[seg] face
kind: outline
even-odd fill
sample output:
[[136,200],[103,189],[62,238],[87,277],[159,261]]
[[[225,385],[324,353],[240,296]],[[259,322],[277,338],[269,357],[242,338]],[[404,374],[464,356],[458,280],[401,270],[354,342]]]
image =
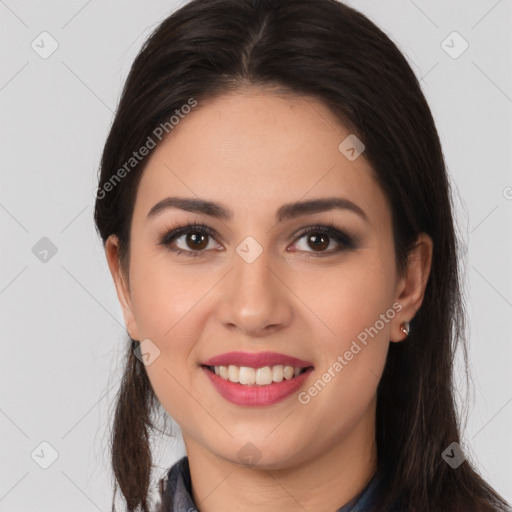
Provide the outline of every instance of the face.
[[[131,337],[144,342],[149,354],[145,368],[159,402],[181,427],[187,448],[199,447],[206,453],[237,463],[249,456],[262,467],[287,467],[332,451],[358,436],[373,437],[376,389],[383,370],[390,341],[402,341],[400,322],[410,320],[421,303],[425,275],[417,265],[406,277],[397,275],[390,206],[363,154],[357,158],[338,147],[351,134],[318,100],[248,90],[199,103],[152,153],[140,182],[133,213],[128,279],[123,279],[116,262],[116,239],[107,242],[107,254]],[[197,200],[195,204],[166,201],[170,197]],[[216,207],[204,208],[200,201],[215,203]],[[339,200],[334,206],[321,201]]]

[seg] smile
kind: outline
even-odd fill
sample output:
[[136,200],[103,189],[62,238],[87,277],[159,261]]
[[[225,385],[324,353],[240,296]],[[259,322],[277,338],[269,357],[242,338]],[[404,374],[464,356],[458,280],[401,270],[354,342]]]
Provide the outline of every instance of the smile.
[[314,369],[312,363],[286,355],[273,352],[261,352],[257,353],[241,352],[231,352],[211,358],[200,365],[202,369],[219,394],[228,401],[237,405],[246,406],[264,406],[273,404],[285,399],[298,390],[309,377]]
[[225,380],[242,385],[252,385],[265,386],[291,379],[298,376],[307,370],[307,368],[295,367],[288,365],[283,365],[267,366],[256,368],[232,365],[226,366],[208,366],[207,368],[218,376]]

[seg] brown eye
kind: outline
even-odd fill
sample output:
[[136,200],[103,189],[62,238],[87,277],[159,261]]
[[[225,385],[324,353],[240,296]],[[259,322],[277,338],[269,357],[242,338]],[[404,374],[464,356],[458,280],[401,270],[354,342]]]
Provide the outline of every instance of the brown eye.
[[316,251],[322,251],[326,249],[329,245],[329,239],[328,235],[324,234],[309,234],[308,237],[308,245]]
[[186,243],[191,250],[201,250],[208,246],[208,234],[201,233],[196,231],[197,232],[191,232],[186,235]]
[[[170,231],[161,238],[159,243],[178,255],[182,254],[189,256],[200,256],[207,253],[208,248],[214,248],[218,245],[214,243],[215,239],[215,232],[207,226],[201,225],[186,225]],[[209,247],[210,243],[213,244]]]
[[296,249],[311,256],[317,257],[330,256],[343,251],[354,249],[358,247],[358,239],[345,233],[340,231],[331,225],[321,225],[317,226],[313,226],[304,231],[297,239],[294,245]]

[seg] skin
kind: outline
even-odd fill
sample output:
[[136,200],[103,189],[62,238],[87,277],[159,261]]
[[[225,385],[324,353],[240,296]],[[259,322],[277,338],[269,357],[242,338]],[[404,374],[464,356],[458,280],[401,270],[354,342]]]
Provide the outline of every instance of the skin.
[[[160,403],[181,427],[190,464],[193,498],[201,512],[219,511],[227,503],[237,511],[330,511],[342,506],[362,490],[376,471],[375,413],[376,391],[390,342],[402,342],[406,337],[399,324],[412,319],[421,305],[431,265],[432,239],[422,233],[402,277],[397,273],[392,234],[391,209],[364,155],[350,162],[337,148],[350,133],[323,104],[313,99],[246,88],[199,104],[151,154],[137,193],[132,223],[129,270],[119,265],[117,237],[109,237],[105,250],[130,336],[137,340],[149,339],[161,352],[145,369]],[[312,362],[315,369],[299,392],[307,390],[349,347],[358,334],[375,323],[396,302],[402,307],[367,344],[308,404],[299,403],[296,393],[276,404],[262,407],[245,407],[232,404],[220,396],[199,365],[211,357],[234,350],[279,352]],[[198,258],[175,254],[157,242],[176,224],[204,223],[217,233]],[[331,196],[348,198],[366,212],[368,223],[352,211],[339,209],[316,213],[277,223],[274,214],[282,204]],[[147,214],[156,203],[168,196],[197,197],[221,203],[233,211],[233,219],[221,220],[171,207],[148,219]],[[358,236],[358,246],[333,252],[340,244],[328,237],[329,247],[318,250],[302,232],[306,227],[331,223],[340,231]],[[263,253],[249,265],[235,250],[248,235],[261,245]],[[253,466],[244,465],[237,454],[249,441],[255,446],[260,460]],[[172,246],[191,251],[196,247],[182,235]]]

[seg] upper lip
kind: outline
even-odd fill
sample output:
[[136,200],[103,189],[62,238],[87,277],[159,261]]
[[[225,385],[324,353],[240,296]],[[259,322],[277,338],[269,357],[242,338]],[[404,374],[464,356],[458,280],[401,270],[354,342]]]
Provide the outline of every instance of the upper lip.
[[268,366],[282,365],[286,365],[303,368],[313,366],[311,362],[306,361],[280,353],[267,351],[254,353],[238,351],[234,351],[215,356],[202,363],[207,366],[227,366],[232,365],[257,368]]

